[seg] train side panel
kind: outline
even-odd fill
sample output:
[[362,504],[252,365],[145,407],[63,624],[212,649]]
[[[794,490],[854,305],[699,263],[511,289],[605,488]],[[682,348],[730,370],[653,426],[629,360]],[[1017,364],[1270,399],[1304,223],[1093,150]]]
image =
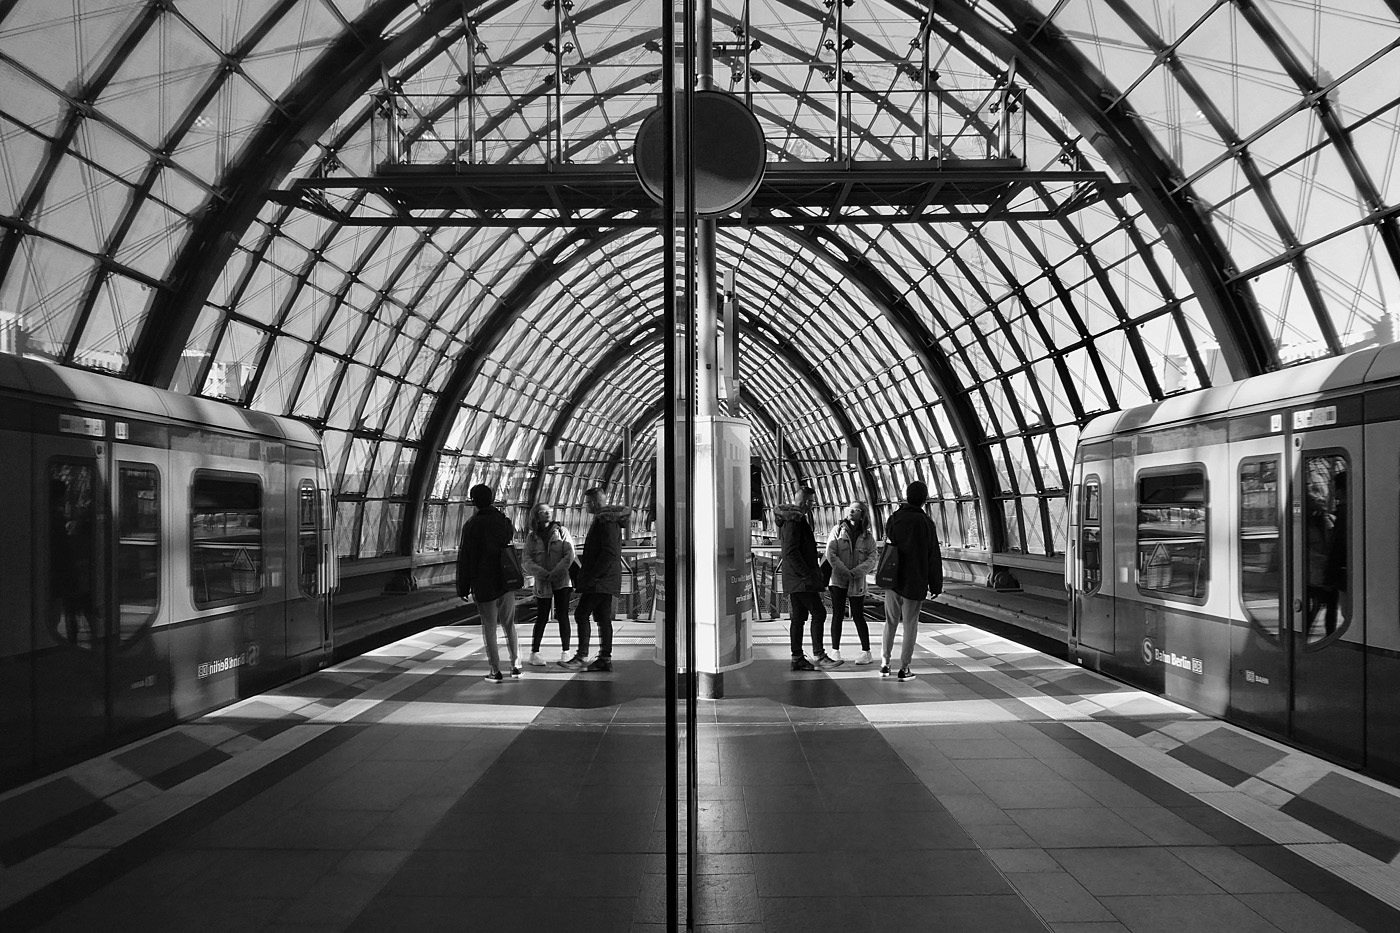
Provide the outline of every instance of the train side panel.
[[[1364,545],[1366,569],[1363,598],[1370,610],[1367,621],[1367,643],[1365,673],[1367,767],[1400,780],[1400,531],[1400,429],[1400,420],[1389,420],[1367,425],[1366,487],[1369,491],[1364,506],[1366,518]],[[1379,413],[1392,418],[1400,411],[1400,399],[1389,399]]]
[[0,746],[6,753],[0,756],[0,781],[8,783],[25,771],[32,757],[31,655],[34,649],[30,621],[33,611],[30,583],[33,533],[28,495],[12,493],[29,489],[30,437],[27,428],[27,413],[14,401],[0,396],[0,446],[7,454],[0,458],[0,487],[13,492],[0,498],[0,522],[7,532],[0,536],[0,630]]

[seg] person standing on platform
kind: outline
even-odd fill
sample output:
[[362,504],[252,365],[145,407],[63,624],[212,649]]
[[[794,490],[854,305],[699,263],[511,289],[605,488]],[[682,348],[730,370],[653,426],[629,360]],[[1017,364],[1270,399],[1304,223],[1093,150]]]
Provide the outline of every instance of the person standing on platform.
[[867,591],[867,576],[876,566],[877,550],[866,505],[860,501],[851,501],[846,516],[833,527],[828,537],[825,552],[831,571],[829,590],[832,609],[831,628],[832,645],[831,658],[839,661],[843,619],[848,604],[862,650],[855,663],[861,665],[873,663],[868,627],[866,623],[864,602]]
[[938,537],[933,521],[924,510],[929,490],[924,482],[916,480],[908,484],[905,501],[886,523],[887,547],[895,547],[898,557],[895,585],[885,591],[885,619],[880,673],[888,676],[896,628],[902,625],[903,632],[898,680],[903,681],[916,677],[910,668],[923,600],[930,592],[934,597],[942,593],[943,575]]
[[826,612],[820,596],[825,582],[818,564],[818,551],[810,520],[810,513],[816,501],[816,491],[810,487],[803,487],[796,504],[775,507],[774,513],[779,533],[783,586],[791,604],[790,621],[791,669],[795,671],[815,670],[813,662],[807,659],[803,650],[802,629],[810,615],[815,664],[825,670],[840,666],[841,662],[828,657],[824,648],[824,628]]
[[[628,506],[609,506],[607,495],[601,488],[593,487],[584,492],[585,506],[593,519],[585,538],[581,564],[575,583],[579,598],[575,611],[575,621],[578,631],[577,655],[561,665],[571,669],[604,672],[611,671],[613,625],[613,597],[621,593],[623,529],[630,517],[631,510]],[[597,624],[599,635],[599,652],[591,663],[587,661],[590,641],[590,616]]]
[[533,592],[536,602],[536,617],[532,637],[531,652],[528,662],[533,666],[545,666],[545,662],[539,653],[552,609],[557,621],[562,648],[561,663],[568,661],[570,645],[569,608],[573,590],[570,571],[575,555],[575,547],[571,534],[558,522],[554,521],[551,506],[542,502],[532,509],[530,526],[525,538],[522,568],[533,577]]
[[459,546],[456,581],[458,595],[464,599],[472,596],[478,608],[490,669],[485,680],[498,683],[502,681],[496,628],[499,624],[506,634],[512,677],[521,673],[515,622],[515,591],[507,587],[502,561],[503,551],[511,545],[515,530],[509,519],[493,505],[494,493],[490,486],[478,484],[469,489],[469,497],[477,511],[463,526]]

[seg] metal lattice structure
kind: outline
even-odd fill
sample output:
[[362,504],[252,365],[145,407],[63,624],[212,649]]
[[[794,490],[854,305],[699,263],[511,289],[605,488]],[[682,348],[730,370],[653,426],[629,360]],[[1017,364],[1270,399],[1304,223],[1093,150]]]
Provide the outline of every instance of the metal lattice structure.
[[[321,429],[337,484],[339,553],[348,559],[451,547],[468,485],[492,482],[513,505],[534,494],[574,509],[584,486],[622,481],[623,435],[630,431],[634,504],[648,503],[659,392],[660,237],[652,227],[607,222],[608,204],[561,213],[553,204],[420,204],[409,218],[371,182],[385,165],[626,169],[632,135],[659,90],[661,4],[612,0],[488,3],[457,0],[267,0],[261,3],[0,2],[0,339],[5,349],[306,420]],[[1015,209],[949,218],[813,215],[798,223],[721,226],[718,262],[739,274],[744,394],[770,504],[808,480],[831,507],[851,497],[895,500],[913,474],[929,479],[947,544],[1048,555],[1063,548],[1065,462],[1081,424],[1094,414],[1394,338],[1400,287],[1400,104],[1392,81],[1400,55],[1400,2],[1281,0],[970,0],[813,2],[715,3],[718,87],[748,96],[768,135],[770,164],[822,173],[834,185],[844,162],[955,162],[1013,155],[1027,173],[1081,173],[1106,180],[1088,199],[1034,180],[1016,186]],[[858,469],[843,463],[847,443],[864,454]],[[543,465],[545,440],[559,452],[560,467]]]

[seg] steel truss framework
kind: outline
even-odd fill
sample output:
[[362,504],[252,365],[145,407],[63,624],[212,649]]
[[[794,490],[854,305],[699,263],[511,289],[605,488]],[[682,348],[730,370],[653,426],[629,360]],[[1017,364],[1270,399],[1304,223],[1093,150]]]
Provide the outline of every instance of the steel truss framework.
[[[916,473],[934,485],[945,539],[954,544],[1052,554],[1063,545],[1065,457],[1080,424],[1096,413],[1392,338],[1400,284],[1400,124],[1392,78],[1400,59],[1400,1],[1329,3],[1006,0],[825,4],[773,0],[717,6],[716,75],[752,100],[770,140],[771,198],[720,231],[721,262],[741,273],[751,339],[742,370],[771,502],[809,480],[828,502],[865,495],[885,507]],[[660,309],[660,248],[639,202],[622,214],[614,195],[538,180],[544,166],[624,179],[626,142],[656,93],[656,5],[633,0],[579,0],[559,9],[522,2],[275,0],[253,7],[128,0],[102,10],[0,2],[0,346],[300,418],[321,427],[336,475],[341,555],[352,558],[449,546],[467,484],[495,481],[513,503],[538,494],[565,503],[618,468],[544,469],[540,457],[547,434],[567,460],[617,460],[619,431],[653,417],[659,390],[655,342],[633,345]],[[847,163],[897,175],[927,144],[934,111],[939,166],[1002,148],[1010,100],[1025,124],[1020,180],[993,192],[952,194],[925,178],[865,182]],[[465,202],[385,201],[385,145],[441,152],[424,170],[441,176],[465,161],[483,178],[516,170],[537,187],[504,205],[496,183],[445,189]],[[842,470],[839,450],[854,439],[866,468]],[[447,127],[459,118],[469,127],[470,160]],[[644,502],[651,474],[640,469],[632,495]],[[413,101],[387,121],[386,102]]]

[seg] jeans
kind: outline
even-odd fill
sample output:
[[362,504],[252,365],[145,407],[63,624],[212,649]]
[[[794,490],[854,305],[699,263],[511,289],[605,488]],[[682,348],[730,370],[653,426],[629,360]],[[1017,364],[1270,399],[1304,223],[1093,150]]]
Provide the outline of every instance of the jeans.
[[842,624],[847,606],[849,604],[850,613],[863,651],[870,651],[869,632],[865,617],[864,595],[849,596],[846,588],[830,586],[829,591],[832,607],[831,627],[833,649],[840,649]]
[[891,590],[885,590],[885,623],[883,637],[882,659],[888,661],[891,657],[896,628],[902,624],[903,629],[900,664],[898,669],[907,669],[910,665],[915,644],[921,608],[923,600],[903,597]]
[[505,630],[510,660],[513,667],[517,665],[519,656],[517,635],[515,625],[515,594],[512,590],[494,600],[485,601],[475,600],[477,604],[490,667],[492,671],[500,671],[500,662],[496,628],[498,624]]
[[536,597],[536,619],[533,630],[532,641],[532,653],[539,653],[544,633],[546,629],[552,607],[558,627],[562,649],[567,653],[570,644],[569,609],[573,591],[572,587],[562,587],[554,590],[551,597]]
[[802,628],[810,613],[812,621],[812,629],[814,652],[819,656],[825,653],[821,645],[826,615],[825,607],[818,592],[794,592],[789,594],[791,608],[790,619],[790,637],[792,658],[803,658]]
[[590,630],[589,619],[590,615],[597,624],[600,642],[598,658],[610,658],[612,650],[613,618],[612,593],[581,593],[575,612],[575,621],[578,628],[578,643],[577,658],[587,658],[589,648]]

